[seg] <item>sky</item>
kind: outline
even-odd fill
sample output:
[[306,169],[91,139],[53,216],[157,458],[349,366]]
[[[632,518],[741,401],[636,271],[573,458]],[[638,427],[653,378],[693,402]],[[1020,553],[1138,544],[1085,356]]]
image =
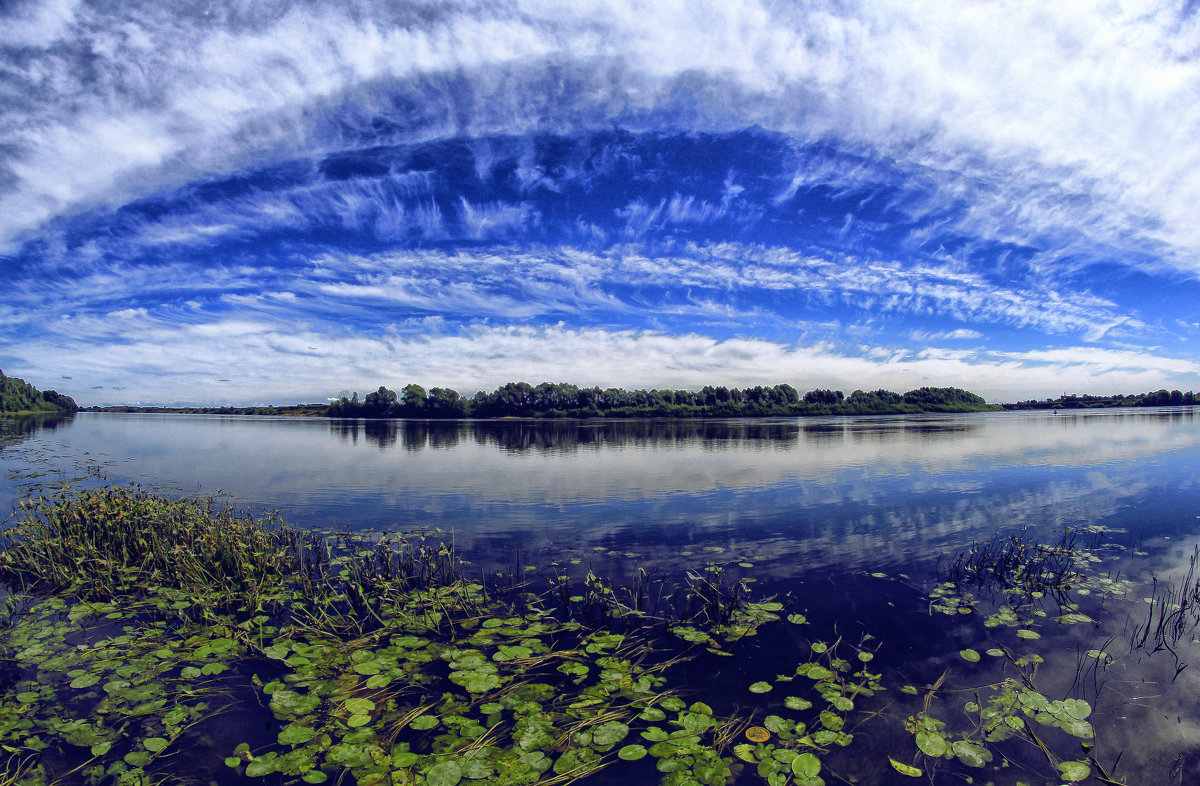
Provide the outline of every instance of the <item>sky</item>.
[[0,370],[92,404],[287,404],[414,383],[472,394],[514,380],[655,389],[790,384],[801,391],[956,386],[998,401],[1200,387],[1200,2],[1055,0],[682,0],[205,2],[36,0],[0,4]]

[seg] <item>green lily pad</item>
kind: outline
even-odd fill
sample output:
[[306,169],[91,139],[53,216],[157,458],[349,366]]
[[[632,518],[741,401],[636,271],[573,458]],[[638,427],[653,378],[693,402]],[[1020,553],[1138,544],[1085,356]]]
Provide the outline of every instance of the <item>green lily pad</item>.
[[277,738],[280,744],[295,745],[306,743],[314,737],[316,733],[314,729],[304,726],[292,724],[284,728],[279,734]]
[[1091,708],[1087,701],[1079,699],[1067,699],[1062,702],[1063,709],[1071,716],[1076,719],[1081,720],[1086,719],[1091,713]]
[[629,727],[626,725],[617,721],[611,721],[600,725],[595,728],[592,733],[592,742],[597,748],[606,749],[610,747],[626,737],[629,732]]
[[939,758],[945,755],[949,747],[947,742],[942,735],[935,732],[917,732],[915,736],[916,743],[919,750],[926,755],[935,758]]
[[805,710],[811,708],[813,705],[811,701],[799,697],[789,696],[785,698],[784,704],[788,709],[797,710]]
[[142,745],[148,750],[152,752],[158,752],[167,747],[168,742],[165,738],[157,737],[149,737],[142,740]]
[[969,766],[979,768],[992,759],[991,753],[984,748],[974,743],[963,740],[957,740],[952,743],[951,749],[953,754],[961,761]]
[[637,744],[631,744],[623,747],[618,751],[618,757],[623,760],[630,761],[638,760],[644,758],[647,754],[647,750],[643,745]]
[[72,680],[70,684],[71,688],[81,689],[89,687],[96,684],[102,679],[100,675],[88,673],[79,676]]
[[456,786],[462,779],[462,769],[457,761],[444,761],[433,766],[426,774],[426,783],[430,786]]
[[821,762],[812,752],[806,752],[795,757],[791,762],[791,769],[794,775],[803,778],[815,778],[821,770]]
[[759,694],[771,691],[773,686],[769,682],[760,681],[752,684],[749,687],[750,692]]
[[1071,782],[1076,782],[1086,780],[1090,775],[1090,767],[1087,763],[1079,761],[1068,761],[1062,762],[1058,765],[1064,780]]

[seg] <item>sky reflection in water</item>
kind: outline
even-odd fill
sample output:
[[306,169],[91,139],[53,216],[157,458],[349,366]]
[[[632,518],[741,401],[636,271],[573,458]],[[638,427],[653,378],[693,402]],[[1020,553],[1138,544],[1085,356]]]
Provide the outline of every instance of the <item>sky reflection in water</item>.
[[[1012,633],[985,630],[977,618],[930,615],[926,594],[949,556],[967,545],[1028,527],[1045,542],[1070,525],[1100,524],[1125,530],[1115,538],[1129,547],[1099,570],[1137,578],[1180,579],[1194,550],[1200,503],[1200,421],[1191,409],[760,421],[421,423],[87,414],[56,425],[0,418],[7,444],[0,452],[0,506],[35,489],[70,479],[81,485],[132,480],[165,491],[225,495],[239,506],[275,509],[299,525],[344,528],[443,527],[469,559],[489,571],[550,565],[623,579],[640,566],[661,576],[713,562],[752,562],[732,575],[754,577],[759,597],[774,592],[808,615],[814,636],[871,634],[880,647],[875,663],[894,680],[932,684],[947,669],[976,685],[1001,678],[998,662],[968,673],[957,651],[968,647],[982,650]],[[1149,587],[1143,584],[1102,625],[1044,625],[1041,649],[1054,655],[1040,671],[1039,687],[1051,696],[1080,695],[1094,706],[1099,750],[1110,758],[1124,750],[1122,769],[1140,783],[1200,775],[1193,696],[1200,690],[1200,671],[1178,668],[1171,656],[1129,648],[1129,636]],[[743,658],[725,664],[696,661],[694,679],[714,696],[737,697],[753,678]],[[1106,640],[1117,661],[1088,684],[1074,682],[1079,653]],[[763,640],[749,663],[770,673],[796,652]],[[1195,643],[1180,642],[1182,656],[1200,662]],[[960,700],[942,698],[939,712],[953,712]],[[836,761],[844,773],[854,773],[858,761]],[[860,774],[870,783],[873,764]]]
[[[561,422],[376,422],[177,416],[80,414],[71,424],[40,432],[0,456],[8,475],[32,457],[59,468],[50,477],[90,474],[190,492],[228,494],[236,504],[280,510],[298,525],[357,529],[441,527],[475,560],[504,565],[520,554],[543,561],[583,551],[593,560],[630,552],[641,565],[718,547],[780,560],[779,574],[794,572],[795,566],[885,569],[989,537],[994,531],[1108,521],[1156,535],[1195,521],[1200,425],[1193,412],[1165,410],[792,420]],[[15,497],[21,489],[10,479],[5,493]]]

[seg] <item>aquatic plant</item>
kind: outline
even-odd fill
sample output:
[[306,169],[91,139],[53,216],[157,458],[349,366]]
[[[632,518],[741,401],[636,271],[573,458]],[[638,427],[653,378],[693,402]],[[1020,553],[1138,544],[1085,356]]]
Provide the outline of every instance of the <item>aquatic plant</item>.
[[[655,643],[670,625],[700,632],[711,650],[725,640],[749,635],[783,606],[723,592],[718,570],[688,579],[682,601],[698,604],[692,618],[632,621],[622,633],[580,623],[569,606],[555,614],[523,583],[508,586],[509,603],[479,582],[468,580],[452,546],[417,535],[374,540],[299,532],[272,518],[241,517],[209,500],[166,499],[131,488],[112,488],[30,500],[0,553],[0,576],[12,586],[49,595],[16,616],[4,639],[20,675],[12,700],[0,699],[0,737],[13,778],[27,784],[75,777],[83,782],[138,784],[165,776],[214,713],[245,705],[254,690],[279,724],[273,739],[247,742],[228,751],[223,765],[251,779],[272,774],[317,783],[344,772],[360,783],[479,780],[497,783],[571,782],[616,761],[655,758],[667,782],[682,782],[684,771],[704,783],[722,783],[729,764],[719,753],[741,720],[715,717],[706,704],[678,700],[661,675],[687,656],[691,643],[665,651]],[[612,589],[593,575],[586,583],[616,619],[631,609],[612,602]]]
[[[1094,530],[1047,545],[1010,539],[951,560],[952,575],[922,591],[934,618],[980,638],[947,651],[940,678],[912,684],[876,665],[882,643],[869,635],[822,635],[784,600],[751,598],[751,562],[705,564],[673,577],[635,571],[632,582],[616,583],[580,566],[578,573],[513,570],[502,578],[472,577],[453,547],[436,533],[372,536],[301,532],[272,517],[239,515],[208,500],[168,499],[133,488],[111,488],[29,500],[4,538],[0,577],[17,591],[6,602],[0,641],[10,690],[0,693],[1,783],[183,783],[185,776],[218,781],[390,784],[566,784],[616,765],[667,786],[720,786],[731,780],[812,786],[847,777],[845,751],[869,750],[863,769],[872,778],[966,779],[976,773],[1027,772],[1031,781],[1119,783],[1114,766],[1102,767],[1093,713],[1099,668],[1113,663],[1110,633],[1096,633],[1094,648],[1078,654],[1076,683],[1056,696],[1043,689],[1038,668],[1064,656],[1048,644],[1057,625],[1088,632],[1100,624],[1101,601],[1121,601],[1133,585],[1101,570],[1111,551]],[[711,695],[680,678],[688,663],[724,664],[745,677],[741,695]],[[1168,636],[1188,579],[1154,620]],[[799,655],[767,673],[755,660],[766,649]],[[1090,689],[1077,673],[1092,668]]]

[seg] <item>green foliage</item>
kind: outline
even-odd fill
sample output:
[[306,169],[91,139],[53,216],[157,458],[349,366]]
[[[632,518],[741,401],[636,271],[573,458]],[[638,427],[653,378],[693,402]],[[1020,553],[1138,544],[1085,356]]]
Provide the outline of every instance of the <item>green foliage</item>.
[[1056,398],[1049,398],[1042,400],[1027,400],[1003,405],[1005,409],[1015,410],[1064,409],[1079,409],[1125,407],[1184,406],[1190,406],[1198,404],[1196,392],[1191,391],[1161,390],[1138,394],[1121,394],[1101,396],[1091,395],[1064,394]]
[[40,391],[19,378],[7,377],[0,370],[0,412],[14,413],[19,412],[75,412],[78,408],[74,400],[53,390]]
[[[178,783],[176,762],[193,747],[213,757],[203,780],[223,781],[222,773],[269,782],[388,784],[566,784],[610,766],[655,769],[661,786],[738,782],[813,785],[842,780],[840,749],[869,751],[887,778],[956,778],[986,780],[1025,757],[1011,757],[1015,746],[1037,751],[1046,782],[1113,781],[1094,756],[1093,706],[1079,695],[1050,696],[1038,684],[1038,666],[1052,651],[1046,641],[1022,635],[1067,626],[1094,626],[1097,609],[1079,606],[1080,594],[1117,602],[1130,585],[1100,573],[1105,544],[1084,545],[1070,531],[1055,545],[1010,539],[972,547],[950,563],[954,579],[931,588],[929,605],[960,632],[974,625],[979,647],[945,652],[951,665],[932,686],[905,685],[881,702],[891,678],[872,670],[882,643],[872,637],[805,639],[803,654],[777,674],[755,670],[750,643],[761,628],[788,637],[813,624],[775,599],[754,602],[715,565],[686,573],[675,618],[655,617],[590,573],[579,596],[554,590],[538,596],[523,585],[504,600],[493,586],[467,580],[451,547],[416,536],[371,539],[301,533],[276,520],[240,517],[205,500],[173,500],[119,488],[30,500],[23,506],[0,551],[0,577],[17,591],[0,617],[0,655],[11,667],[8,690],[0,694],[0,753],[10,783],[49,784],[72,766],[71,783]],[[731,715],[712,709],[727,696],[679,696],[678,665],[714,654],[748,671]],[[221,712],[269,713],[278,724],[266,739],[237,745],[219,730]],[[879,751],[872,722],[904,732],[897,750]],[[1112,659],[1100,649],[1080,659],[1087,669]],[[589,628],[580,612],[603,610]],[[1058,614],[1046,613],[1051,592]]]
[[921,388],[902,395],[881,389],[867,394],[858,390],[847,399],[841,391],[813,390],[801,397],[792,385],[758,386],[742,389],[708,385],[697,391],[675,390],[636,390],[585,388],[565,383],[544,383],[534,386],[524,382],[506,383],[491,393],[479,392],[470,400],[462,399],[456,391],[435,387],[426,392],[419,385],[409,384],[401,397],[383,387],[359,402],[356,395],[343,394],[331,403],[327,414],[333,417],[477,418],[614,417],[742,417],[838,414],[885,414],[990,410],[990,406],[978,395],[954,388]]
[[[27,607],[4,632],[0,647],[21,676],[12,692],[0,696],[0,742],[12,782],[35,784],[53,782],[70,746],[87,750],[72,783],[178,783],[172,763],[188,747],[209,748],[213,713],[254,711],[263,706],[282,724],[272,744],[217,749],[213,764],[250,778],[363,783],[566,783],[616,762],[653,757],[666,785],[691,781],[720,786],[731,772],[719,749],[739,720],[718,717],[701,701],[687,705],[670,694],[662,674],[687,655],[659,654],[653,629],[639,625],[620,633],[556,617],[525,595],[518,607],[485,594],[483,585],[464,579],[449,547],[416,538],[368,543],[346,537],[302,534],[277,521],[238,517],[206,500],[174,500],[120,487],[27,501],[0,554],[0,574],[8,584],[53,593],[39,601],[19,595]],[[705,641],[753,635],[755,626],[778,619],[779,602],[737,603],[720,597],[700,605],[688,628],[705,631]],[[696,594],[717,592],[718,578],[697,584]],[[252,683],[257,699],[240,699]]]

